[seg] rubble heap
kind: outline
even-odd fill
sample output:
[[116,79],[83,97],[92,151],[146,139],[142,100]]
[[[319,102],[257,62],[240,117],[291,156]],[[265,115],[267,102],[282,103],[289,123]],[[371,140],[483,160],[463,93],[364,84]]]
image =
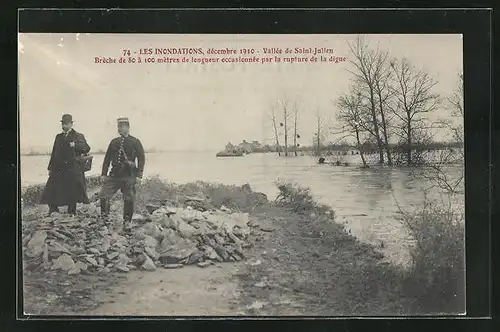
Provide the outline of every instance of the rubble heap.
[[55,213],[50,216],[27,222],[23,227],[23,245],[24,267],[27,271],[42,270],[56,270],[70,274],[101,272],[107,273],[115,271],[124,272],[137,269],[153,271],[160,267],[165,268],[178,268],[185,265],[196,264],[201,267],[205,267],[216,262],[238,261],[245,258],[243,250],[251,245],[247,241],[250,231],[249,217],[247,213],[233,212],[223,206],[218,209],[209,209],[201,198],[186,198],[186,207],[147,205],[148,213],[133,215],[131,232],[124,232],[122,223],[119,217],[120,206],[112,208],[115,212],[107,224],[98,218],[98,201],[82,208],[77,216],[71,217]]

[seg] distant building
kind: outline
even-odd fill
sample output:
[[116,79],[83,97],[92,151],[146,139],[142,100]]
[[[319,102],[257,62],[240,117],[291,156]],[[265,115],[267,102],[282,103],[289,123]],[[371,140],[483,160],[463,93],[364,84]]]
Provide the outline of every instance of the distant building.
[[245,140],[244,140],[238,145],[244,152],[249,153],[254,152],[258,149],[262,149],[262,145],[257,141],[252,141],[252,143],[250,143]]
[[261,142],[260,144],[258,141],[253,141],[252,144],[254,148],[262,148]]
[[247,153],[251,153],[253,149],[252,144],[247,142],[248,141],[244,140],[239,144],[239,146],[243,151]]
[[225,150],[223,150],[227,153],[236,154],[242,152],[242,150],[240,146],[234,145],[233,144],[229,142],[225,147]]

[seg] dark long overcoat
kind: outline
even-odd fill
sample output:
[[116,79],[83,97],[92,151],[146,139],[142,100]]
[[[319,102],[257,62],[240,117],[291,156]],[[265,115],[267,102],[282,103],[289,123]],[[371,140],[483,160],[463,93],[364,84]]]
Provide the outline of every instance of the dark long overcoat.
[[[87,194],[85,177],[81,163],[77,161],[76,157],[89,152],[90,148],[83,134],[77,132],[71,129],[67,136],[63,133],[58,134],[55,138],[50,160],[48,165],[49,177],[42,195],[41,203],[57,206],[62,206],[70,204],[74,202],[88,204],[89,200]],[[69,142],[74,142],[75,146],[71,147]]]

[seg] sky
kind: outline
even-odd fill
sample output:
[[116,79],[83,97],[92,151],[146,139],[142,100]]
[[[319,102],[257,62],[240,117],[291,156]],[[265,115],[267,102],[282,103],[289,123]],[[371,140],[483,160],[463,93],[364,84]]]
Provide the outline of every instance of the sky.
[[[132,135],[139,138],[145,147],[166,150],[221,150],[227,142],[237,143],[243,140],[272,144],[273,132],[270,117],[271,104],[285,97],[299,104],[298,127],[302,145],[310,145],[316,128],[316,117],[319,112],[327,127],[336,127],[334,101],[348,89],[352,79],[350,57],[347,42],[355,39],[356,35],[184,35],[160,34],[152,35],[129,34],[19,34],[20,147],[22,151],[30,150],[43,151],[51,148],[55,135],[61,131],[60,120],[63,113],[73,114],[75,129],[85,135],[93,150],[105,149],[112,138],[116,137],[116,117],[129,116]],[[94,58],[98,56],[120,58],[125,48],[138,53],[140,49],[165,47],[252,48],[260,50],[264,47],[326,47],[334,50],[334,55],[348,58],[345,63],[246,64],[161,64],[157,63],[113,64],[94,63]],[[452,93],[463,66],[462,35],[364,35],[370,44],[388,51],[391,57],[406,57],[418,68],[424,69],[438,81],[435,91],[446,97]],[[446,110],[438,110],[434,117],[445,115]],[[435,139],[445,139],[444,135],[436,132]]]

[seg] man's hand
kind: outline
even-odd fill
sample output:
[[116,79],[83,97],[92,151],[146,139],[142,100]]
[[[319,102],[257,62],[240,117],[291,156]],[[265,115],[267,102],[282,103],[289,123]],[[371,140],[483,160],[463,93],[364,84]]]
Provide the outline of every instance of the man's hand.
[[75,142],[69,142],[70,147],[75,147]]
[[142,183],[142,178],[138,177],[136,179],[136,184],[139,185]]
[[107,180],[108,178],[108,176],[106,175],[102,175],[101,178],[102,183],[103,182]]

